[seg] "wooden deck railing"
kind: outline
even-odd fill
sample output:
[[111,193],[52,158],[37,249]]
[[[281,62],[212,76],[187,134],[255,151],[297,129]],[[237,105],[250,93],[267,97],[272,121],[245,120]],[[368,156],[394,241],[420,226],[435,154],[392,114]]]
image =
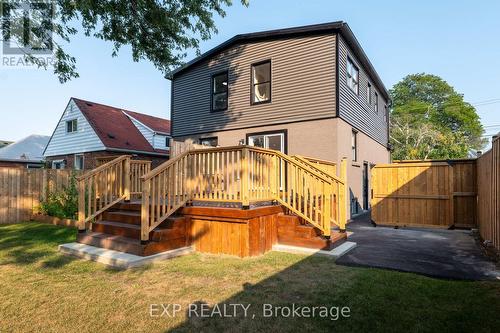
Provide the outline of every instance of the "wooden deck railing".
[[142,183],[141,177],[151,171],[151,161],[141,160],[130,160],[130,176],[131,180],[130,185],[131,186],[130,191],[130,195],[137,195],[142,194],[142,187],[143,181]]
[[78,227],[81,231],[85,230],[86,223],[90,221],[121,200],[130,200],[130,156],[121,156],[109,162],[108,162],[77,178],[78,186]]
[[135,195],[142,194],[142,190],[143,183],[141,177],[150,171],[151,165],[151,161],[131,160],[130,156],[124,155],[105,163],[77,178],[78,188],[78,226],[79,230],[84,231],[86,227],[86,223],[94,219],[118,202],[122,200],[130,200],[131,195]]
[[331,221],[336,222],[341,229],[345,228],[345,171],[342,178],[329,174],[306,160],[288,156],[277,151],[247,146],[235,146],[187,151],[166,162],[142,177],[142,185],[141,240],[147,241],[151,231],[187,202],[192,200],[201,201],[238,202],[244,207],[250,206],[250,202],[276,200],[297,215],[321,230],[325,236],[330,236]]

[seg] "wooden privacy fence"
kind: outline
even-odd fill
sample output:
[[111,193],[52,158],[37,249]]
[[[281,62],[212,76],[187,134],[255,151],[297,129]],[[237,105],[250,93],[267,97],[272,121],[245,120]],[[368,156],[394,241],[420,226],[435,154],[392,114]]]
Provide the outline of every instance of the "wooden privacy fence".
[[77,176],[80,171],[64,170],[40,169],[0,168],[0,223],[14,223],[29,220],[33,214],[37,212],[41,201],[46,198],[49,192],[61,190],[70,183],[71,175],[74,171]]
[[492,143],[492,149],[485,153],[477,160],[478,178],[478,224],[480,235],[485,241],[490,242],[500,252],[500,137],[495,137]]
[[372,193],[371,197],[372,213],[372,218],[376,223],[385,225],[439,227],[447,228],[452,226],[461,227],[476,227],[477,198],[476,165],[476,160],[452,160],[450,161],[418,161],[398,162],[391,164],[376,165],[372,170]]

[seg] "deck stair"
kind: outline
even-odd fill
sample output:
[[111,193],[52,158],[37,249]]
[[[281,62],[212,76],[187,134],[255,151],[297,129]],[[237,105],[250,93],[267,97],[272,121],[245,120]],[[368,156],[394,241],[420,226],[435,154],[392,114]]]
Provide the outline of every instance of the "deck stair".
[[84,233],[79,233],[77,239],[79,243],[110,249],[142,256],[149,255],[177,248],[187,246],[187,234],[185,220],[182,216],[171,216],[164,221],[150,233],[150,242],[143,244],[141,242],[141,205],[137,203],[131,203],[119,202],[102,214],[100,218],[91,223],[91,230]]

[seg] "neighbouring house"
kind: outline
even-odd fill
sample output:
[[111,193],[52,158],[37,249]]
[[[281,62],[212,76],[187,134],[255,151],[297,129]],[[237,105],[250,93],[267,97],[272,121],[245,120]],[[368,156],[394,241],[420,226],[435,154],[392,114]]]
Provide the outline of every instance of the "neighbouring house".
[[171,73],[172,91],[171,111],[172,125],[172,136],[175,141],[215,146],[231,146],[245,143],[251,145],[279,150],[290,155],[302,155],[339,163],[345,156],[349,160],[347,173],[350,193],[351,215],[369,209],[370,167],[377,163],[388,163],[390,159],[388,128],[390,98],[382,81],[348,25],[344,21],[314,25],[238,35],[194,59]]
[[13,143],[12,141],[0,140],[0,148],[6,147],[7,146],[12,143]]
[[132,155],[133,159],[150,160],[153,168],[169,159],[170,133],[170,121],[152,116],[75,98],[71,98],[58,123],[43,154],[50,167],[56,169],[64,168],[85,169],[93,169],[98,165],[121,155]]
[[32,168],[41,168],[44,163],[43,152],[50,138],[49,136],[37,135],[31,135],[18,141],[10,144],[0,149],[0,167],[9,167]]

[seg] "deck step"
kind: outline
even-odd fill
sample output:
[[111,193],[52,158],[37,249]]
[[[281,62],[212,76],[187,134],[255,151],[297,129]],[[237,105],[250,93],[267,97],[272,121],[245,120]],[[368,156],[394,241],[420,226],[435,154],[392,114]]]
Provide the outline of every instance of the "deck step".
[[139,240],[121,236],[106,234],[107,233],[95,232],[87,231],[86,233],[82,233],[77,235],[77,242],[80,243],[97,247],[119,251],[137,255],[143,255],[145,246],[141,244]]
[[140,239],[141,231],[141,226],[139,225],[128,223],[119,222],[115,221],[102,220],[92,223],[92,231],[99,232],[112,235],[121,236],[127,237],[135,239]]
[[136,211],[140,212],[141,210],[141,203],[139,202],[125,202],[123,201],[118,203],[113,206],[113,209],[131,211]]
[[102,216],[103,220],[119,222],[131,224],[140,225],[141,223],[141,215],[140,211],[122,210],[110,210],[112,211],[107,211],[102,214]]
[[88,231],[77,235],[77,242],[79,243],[112,250],[128,253],[140,256],[147,256],[187,246],[187,239],[184,234],[183,236],[166,240],[160,239],[157,241],[153,240],[145,244],[141,244],[140,240],[122,236],[108,234],[99,232]]

